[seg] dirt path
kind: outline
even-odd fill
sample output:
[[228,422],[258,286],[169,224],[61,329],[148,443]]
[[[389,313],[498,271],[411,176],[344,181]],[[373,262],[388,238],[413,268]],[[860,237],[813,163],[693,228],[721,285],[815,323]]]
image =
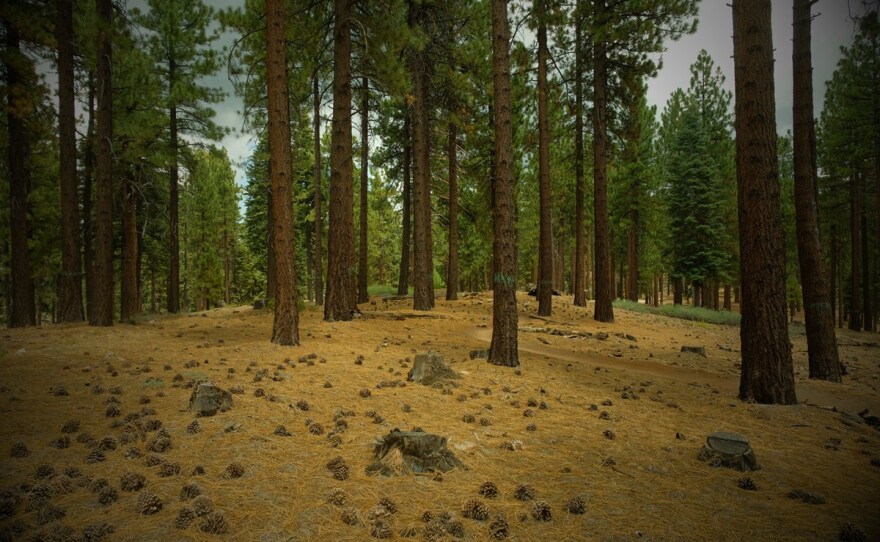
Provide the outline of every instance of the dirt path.
[[[739,387],[739,375],[725,374],[698,369],[640,360],[624,360],[592,353],[576,352],[547,345],[530,343],[520,340],[519,350],[531,354],[544,356],[579,364],[589,363],[606,368],[613,368],[639,375],[670,380],[687,384],[708,385],[725,396],[736,397]],[[880,401],[875,397],[866,397],[852,386],[846,383],[840,385],[817,381],[802,379],[796,383],[799,402],[814,406],[831,407],[852,413],[858,412],[866,408],[873,413],[880,413]],[[487,344],[491,342],[491,328],[478,328],[467,331],[469,336]]]

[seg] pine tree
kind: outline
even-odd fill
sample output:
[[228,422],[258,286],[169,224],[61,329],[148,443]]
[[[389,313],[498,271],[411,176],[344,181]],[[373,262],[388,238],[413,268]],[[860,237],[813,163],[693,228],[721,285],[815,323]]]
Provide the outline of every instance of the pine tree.
[[12,328],[36,325],[36,310],[32,277],[31,257],[28,247],[29,234],[28,213],[29,206],[28,195],[30,181],[28,135],[28,120],[35,106],[28,99],[28,80],[33,77],[33,63],[21,51],[21,34],[19,26],[24,20],[23,6],[20,1],[4,9],[2,22],[6,33],[4,57],[6,80],[6,113],[8,136],[7,156],[8,160],[11,249],[11,292],[8,319],[8,326]]
[[79,322],[83,320],[82,273],[81,245],[79,231],[76,154],[74,74],[73,0],[57,0],[56,36],[58,56],[59,136],[60,155],[59,159],[61,206],[60,226],[62,241],[62,266],[59,280],[57,317],[60,322]]
[[545,0],[536,0],[534,12],[537,21],[537,32],[538,50],[537,54],[538,68],[537,92],[538,96],[539,170],[538,174],[540,219],[539,234],[539,267],[537,291],[538,315],[548,316],[552,313],[553,273],[553,238],[551,222],[550,156],[550,137],[548,105],[547,70],[548,53],[547,40],[547,23],[548,11]]
[[293,224],[291,186],[292,182],[291,159],[291,142],[287,63],[285,48],[284,0],[265,0],[266,17],[268,122],[270,166],[270,188],[273,200],[271,207],[275,262],[275,301],[272,342],[283,345],[299,345],[298,312],[294,261],[295,251]]
[[96,84],[97,94],[96,120],[95,217],[94,261],[92,270],[94,291],[92,298],[92,309],[88,316],[90,326],[112,326],[114,312],[112,204],[114,177],[112,154],[113,122],[113,104],[112,55],[111,33],[113,26],[113,10],[111,0],[96,0],[96,10],[98,19]]
[[781,225],[776,133],[773,69],[773,54],[770,0],[734,0],[733,7],[735,90],[736,155],[740,236],[740,272],[742,287],[742,308],[741,331],[742,365],[739,396],[742,400],[776,404],[795,404],[796,400],[791,350],[788,334],[785,303],[783,234]]
[[511,367],[518,367],[516,279],[516,250],[514,182],[512,109],[510,77],[510,63],[508,46],[510,39],[506,0],[491,0],[491,11],[493,58],[493,100],[495,139],[495,174],[493,178],[493,220],[494,224],[493,267],[493,325],[489,356],[489,363]]
[[794,78],[794,107],[793,114],[795,203],[799,264],[804,301],[805,321],[807,332],[809,367],[809,377],[840,383],[840,365],[830,301],[829,282],[825,272],[818,224],[817,205],[815,139],[812,94],[811,25],[811,0],[794,0],[794,45],[793,56]]
[[330,159],[331,165],[329,215],[327,284],[323,319],[330,321],[349,321],[357,310],[356,272],[354,246],[353,197],[352,129],[351,122],[352,89],[351,60],[351,0],[335,0],[335,16],[333,40],[334,57],[333,96],[333,110]]
[[148,0],[150,12],[136,18],[150,33],[149,47],[156,69],[166,83],[165,104],[169,112],[168,138],[169,146],[169,214],[170,232],[167,308],[168,312],[178,312],[180,308],[179,215],[179,165],[181,149],[180,135],[188,135],[218,140],[223,132],[212,120],[214,111],[205,105],[219,102],[223,95],[220,89],[203,86],[199,80],[215,73],[220,66],[217,51],[211,47],[217,35],[208,31],[214,17],[213,9],[201,0]]

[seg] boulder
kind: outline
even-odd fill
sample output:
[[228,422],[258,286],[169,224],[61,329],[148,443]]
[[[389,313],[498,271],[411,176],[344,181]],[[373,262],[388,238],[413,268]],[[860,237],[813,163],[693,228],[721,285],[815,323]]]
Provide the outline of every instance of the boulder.
[[374,463],[367,468],[368,474],[381,474],[386,476],[401,475],[412,473],[447,472],[455,468],[464,466],[447,447],[447,438],[442,436],[426,432],[419,428],[415,428],[410,431],[402,431],[396,428],[387,434],[376,439],[373,445]]
[[447,366],[440,355],[435,352],[416,354],[413,366],[408,373],[407,380],[426,385],[432,385],[438,382],[442,383],[448,380],[452,380],[461,378],[458,374]]
[[739,471],[746,472],[761,469],[747,437],[736,433],[726,432],[713,432],[707,436],[707,441],[698,456],[700,460],[709,462],[710,466],[731,468]]
[[199,416],[207,417],[215,415],[218,411],[224,412],[232,408],[233,404],[232,396],[230,392],[220,388],[209,382],[201,382],[194,388],[189,401],[189,410]]
[[706,357],[705,347],[701,346],[682,346],[680,351],[683,352],[696,354],[701,356]]

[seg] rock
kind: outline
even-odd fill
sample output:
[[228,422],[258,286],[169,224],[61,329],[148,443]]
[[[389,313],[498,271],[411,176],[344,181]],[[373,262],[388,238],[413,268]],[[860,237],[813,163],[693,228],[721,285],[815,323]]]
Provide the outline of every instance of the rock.
[[736,433],[724,432],[715,432],[708,435],[706,444],[700,452],[698,458],[703,461],[708,461],[711,467],[724,467],[746,472],[760,469],[759,465],[747,437]]
[[189,403],[189,410],[199,416],[214,416],[218,411],[224,412],[232,408],[233,404],[231,393],[214,385],[212,382],[202,382],[195,387],[191,395]]
[[826,504],[826,498],[821,493],[803,490],[801,489],[795,489],[788,494],[789,498],[802,501],[809,504]]
[[267,306],[267,302],[262,299],[258,299],[253,302],[253,309],[255,310],[259,310],[264,308]]
[[682,352],[693,353],[701,356],[706,357],[705,347],[699,346],[682,346],[680,350]]
[[442,383],[447,380],[458,379],[460,378],[458,374],[447,366],[440,355],[434,352],[429,352],[416,355],[413,366],[408,373],[407,380],[426,385],[432,385],[436,383]]
[[442,436],[425,432],[418,428],[408,431],[401,431],[395,428],[387,434],[376,439],[373,445],[374,449],[375,467],[367,469],[375,473],[380,473],[386,476],[439,471],[446,472],[458,467],[465,467],[447,447],[447,438]]
[[478,359],[488,359],[489,351],[485,349],[478,349],[474,350],[470,350],[469,357],[471,360]]

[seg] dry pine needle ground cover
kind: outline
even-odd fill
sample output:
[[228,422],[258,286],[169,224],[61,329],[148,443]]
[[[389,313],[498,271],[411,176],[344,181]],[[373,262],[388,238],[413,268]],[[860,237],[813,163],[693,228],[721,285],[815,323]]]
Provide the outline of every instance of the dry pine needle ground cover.
[[[476,294],[455,302],[439,301],[433,313],[413,313],[407,299],[363,304],[363,317],[349,323],[323,323],[319,309],[307,308],[301,319],[302,347],[286,348],[269,344],[272,312],[240,306],[181,316],[146,317],[137,324],[100,328],[69,324],[3,332],[0,380],[0,540],[368,540],[372,537],[483,540],[505,537],[512,540],[880,540],[880,434],[853,414],[863,408],[880,415],[878,336],[840,331],[841,352],[850,372],[842,386],[807,381],[806,343],[802,332],[792,332],[800,405],[787,407],[750,405],[737,401],[739,329],[617,310],[615,324],[594,323],[589,309],[572,306],[570,297],[554,298],[554,316],[548,320],[533,318],[535,301],[520,296],[520,371],[469,359],[470,350],[488,348],[491,294]],[[419,428],[449,437],[449,448],[468,467],[438,476],[416,475],[389,478],[367,475],[373,439],[395,428]],[[712,468],[696,459],[707,433],[721,429],[748,435],[763,470],[749,473]],[[404,382],[416,352],[437,351],[463,378],[440,389]],[[186,409],[192,383],[206,378],[233,392],[234,408],[216,416],[196,419]],[[686,345],[706,347],[706,357],[679,351]]]

